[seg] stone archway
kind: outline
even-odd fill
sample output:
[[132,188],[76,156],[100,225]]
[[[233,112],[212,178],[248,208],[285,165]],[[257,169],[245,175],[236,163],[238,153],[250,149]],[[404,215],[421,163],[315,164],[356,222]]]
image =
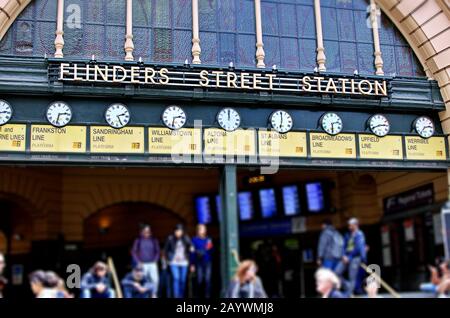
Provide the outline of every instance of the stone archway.
[[33,228],[32,207],[22,198],[18,198],[13,195],[0,194],[0,230],[1,234],[0,241],[0,251],[1,251],[10,255],[26,254],[31,251],[31,243],[33,239]]
[[162,242],[165,240],[166,236],[170,234],[177,223],[186,223],[186,220],[176,213],[158,205],[145,202],[122,202],[102,208],[88,217],[84,221],[84,248],[105,248],[130,245],[139,233],[139,225],[144,223],[152,225],[152,231],[154,236]]

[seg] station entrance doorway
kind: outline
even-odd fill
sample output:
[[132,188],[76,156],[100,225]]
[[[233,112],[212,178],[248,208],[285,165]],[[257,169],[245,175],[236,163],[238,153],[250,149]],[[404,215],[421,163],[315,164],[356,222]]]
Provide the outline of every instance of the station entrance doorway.
[[[214,245],[213,262],[214,296],[219,296],[225,281],[230,279],[237,264],[236,254],[241,259],[252,258],[258,263],[260,275],[270,297],[304,297],[315,296],[314,277],[317,244],[322,222],[329,218],[343,234],[346,230],[346,221],[351,217],[357,217],[367,238],[368,262],[381,265],[385,280],[398,290],[416,290],[419,283],[427,278],[427,265],[443,252],[442,243],[438,238],[439,224],[435,222],[439,207],[448,197],[447,175],[445,171],[349,171],[283,169],[272,175],[262,175],[258,169],[243,168],[227,170],[219,167],[201,168],[183,168],[37,167],[2,166],[0,170],[1,222],[0,248],[6,253],[12,290],[27,289],[27,274],[38,268],[54,270],[64,275],[67,264],[79,264],[84,272],[97,260],[113,257],[119,277],[125,275],[131,268],[130,248],[139,231],[139,223],[152,224],[154,236],[159,240],[162,251],[167,237],[178,223],[184,224],[189,235],[194,237],[196,223],[206,223]],[[386,203],[395,200],[409,204],[396,203],[395,209]]]

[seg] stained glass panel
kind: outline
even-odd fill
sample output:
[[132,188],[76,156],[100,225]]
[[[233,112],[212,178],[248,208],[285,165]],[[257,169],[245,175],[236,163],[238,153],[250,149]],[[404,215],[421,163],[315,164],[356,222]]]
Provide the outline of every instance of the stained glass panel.
[[216,0],[199,0],[199,26],[200,30],[211,31],[217,31],[217,27],[216,23],[217,19],[216,10]]
[[155,28],[153,31],[152,48],[153,46],[152,56],[152,60],[158,62],[171,62],[173,57],[172,44],[173,39],[172,36],[172,30],[166,29]]
[[107,24],[111,24],[124,25],[126,24],[126,1],[120,0],[109,0],[107,1],[106,12]]
[[261,11],[262,21],[264,21],[264,23],[262,23],[263,35],[277,35],[278,33],[278,14],[277,5],[274,3],[263,1],[261,4]]
[[151,29],[149,28],[134,28],[133,30],[135,46],[134,55],[137,58],[142,57],[143,61],[147,61],[151,60]]
[[255,34],[255,19],[250,17],[255,17],[254,8],[254,0],[238,0],[237,3],[237,31],[240,32],[251,33]]
[[178,62],[183,63],[186,59],[190,60],[191,58],[191,50],[192,46],[191,43],[192,35],[190,31],[186,31],[176,30],[174,32],[174,55],[173,62]]
[[291,69],[298,69],[299,67],[299,58],[298,54],[299,52],[298,47],[298,43],[297,39],[293,38],[281,38],[281,64],[280,64],[282,68]]
[[366,44],[360,43],[362,44],[358,44],[358,62],[359,66],[358,70],[360,74],[366,75],[370,75],[375,73],[374,58],[374,48],[372,44]]
[[341,70],[341,72],[349,73],[353,73],[354,69],[358,69],[358,65],[356,45],[355,43],[351,43],[341,42],[340,44]]
[[332,72],[340,72],[341,67],[340,56],[339,47],[339,43],[335,41],[324,41],[324,44],[326,51],[325,50],[326,56],[326,65],[327,71]]
[[305,70],[313,70],[316,65],[316,40],[300,39],[299,38],[300,56],[300,69]]
[[237,65],[244,66],[254,66],[255,64],[255,45],[256,39],[254,35],[242,35],[240,34],[237,36],[238,40],[238,52]]
[[192,1],[190,0],[173,0],[174,20],[174,27],[177,28],[185,28],[190,30],[192,27],[192,5],[191,7]]
[[207,64],[216,64],[218,59],[217,51],[218,45],[217,33],[207,32],[200,32],[201,43],[201,47],[202,51],[201,56],[202,63]]
[[133,3],[133,13],[132,11],[133,19],[133,26],[136,27],[150,27],[151,23],[151,18],[150,20],[151,14],[152,2],[147,0],[134,0]]
[[219,30],[222,31],[235,32],[236,28],[235,2],[235,1],[231,0],[233,1],[219,1],[218,4],[218,16],[222,18],[219,19]]
[[297,23],[298,27],[298,33],[299,37],[315,38],[316,37],[315,28],[315,23],[314,10],[313,6],[306,6],[300,5],[302,6],[297,6],[297,15],[298,19]]

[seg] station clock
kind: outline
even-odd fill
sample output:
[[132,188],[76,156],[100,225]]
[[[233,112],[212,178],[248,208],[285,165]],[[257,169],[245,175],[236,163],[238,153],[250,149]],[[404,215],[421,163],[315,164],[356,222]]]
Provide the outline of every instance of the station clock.
[[428,117],[424,116],[421,116],[414,121],[413,126],[416,132],[423,138],[429,138],[434,135],[435,129],[434,124],[432,120]]
[[232,108],[222,108],[217,115],[217,121],[221,127],[222,128],[227,131],[232,132],[230,131],[235,131],[240,126],[241,120],[239,113],[234,109]]
[[376,115],[371,116],[368,121],[369,127],[373,134],[374,134],[379,137],[383,137],[387,135],[389,133],[390,129],[390,124],[387,118],[383,115],[379,114],[374,114]]
[[332,112],[328,112],[323,115],[320,120],[320,124],[323,130],[327,133],[331,135],[335,135],[339,134],[342,130],[343,128],[343,124],[342,120],[338,114]]
[[66,103],[61,101],[57,101],[50,104],[47,109],[46,116],[49,123],[56,127],[63,127],[69,123],[71,121],[72,117],[72,112],[71,107]]
[[110,105],[105,112],[105,119],[110,126],[114,128],[122,128],[126,126],[129,122],[130,120],[130,113],[128,109],[124,104],[116,103],[111,105]]
[[0,100],[0,125],[4,125],[5,124],[11,119],[13,112],[11,105],[7,102],[3,100]]
[[178,106],[172,105],[166,108],[163,112],[162,117],[163,123],[169,128],[175,130],[180,129],[185,125],[187,117],[186,114],[182,108]]
[[282,110],[278,110],[274,112],[271,115],[269,120],[272,127],[274,129],[279,133],[286,133],[290,131],[292,129],[293,125],[293,120],[291,116],[288,112]]

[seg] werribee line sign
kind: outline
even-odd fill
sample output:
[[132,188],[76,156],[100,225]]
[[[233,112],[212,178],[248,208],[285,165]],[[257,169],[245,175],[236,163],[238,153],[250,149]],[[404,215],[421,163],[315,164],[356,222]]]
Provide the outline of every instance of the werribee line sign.
[[92,62],[88,63],[51,62],[49,66],[58,69],[58,80],[64,82],[113,85],[128,84],[153,87],[163,87],[208,88],[228,90],[250,91],[285,92],[324,94],[354,96],[366,96],[383,97],[388,96],[388,85],[386,79],[329,76],[316,73],[306,75],[302,74],[275,72],[277,71],[246,71],[230,69],[226,70],[222,69],[180,68],[166,66],[162,67],[148,66],[141,64],[127,64],[121,65]]

